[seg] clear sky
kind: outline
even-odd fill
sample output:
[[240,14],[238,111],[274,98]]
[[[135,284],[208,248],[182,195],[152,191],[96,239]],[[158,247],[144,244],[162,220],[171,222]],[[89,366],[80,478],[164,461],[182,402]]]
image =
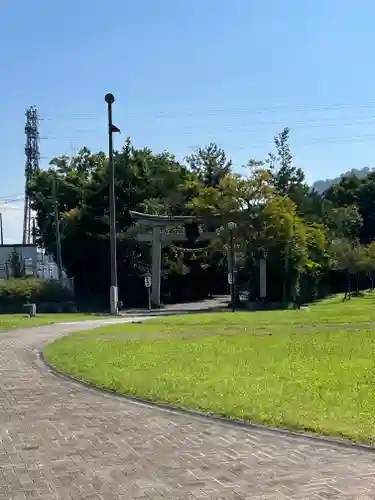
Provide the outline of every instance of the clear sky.
[[[220,144],[232,158],[238,172],[250,157],[263,158],[270,149],[273,136],[285,126],[291,127],[292,149],[296,162],[305,169],[308,181],[335,176],[348,169],[374,165],[373,154],[375,143],[375,95],[373,43],[375,4],[373,0],[122,0],[33,0],[0,0],[0,75],[1,165],[0,200],[17,198],[23,191],[24,155],[24,114],[27,107],[36,104],[42,119],[40,123],[42,166],[46,166],[52,156],[72,153],[85,144],[93,150],[107,149],[104,94],[111,91],[116,97],[114,117],[123,134],[116,137],[116,148],[129,134],[137,146],[148,146],[157,151],[167,149],[182,158],[195,147],[213,140]],[[22,213],[19,201],[4,205],[5,240],[11,242],[20,240]]]

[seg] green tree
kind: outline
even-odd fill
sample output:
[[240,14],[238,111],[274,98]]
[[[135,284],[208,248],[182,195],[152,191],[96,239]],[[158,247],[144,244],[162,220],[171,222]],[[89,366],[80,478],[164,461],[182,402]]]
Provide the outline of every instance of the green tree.
[[[217,289],[224,290],[227,261],[228,235],[224,221],[236,220],[235,242],[241,279],[252,287],[255,298],[257,291],[253,284],[258,281],[258,260],[267,253],[269,300],[285,302],[306,300],[320,293],[320,286],[327,285],[334,291],[343,289],[340,277],[345,271],[347,292],[351,279],[355,276],[358,290],[366,275],[372,276],[372,243],[375,239],[375,173],[360,180],[348,176],[322,195],[306,187],[303,170],[295,166],[290,147],[289,128],[274,137],[275,149],[265,161],[249,160],[247,175],[232,173],[232,164],[225,151],[214,143],[198,149],[182,164],[168,151],[156,153],[147,148],[137,149],[128,138],[123,147],[114,154],[116,177],[116,214],[119,280],[121,299],[128,304],[140,303],[146,298],[142,277],[150,266],[150,248],[136,242],[132,236],[144,230],[131,220],[129,210],[166,215],[176,214],[210,216],[200,229],[218,232],[217,239],[209,243],[171,245],[163,251],[163,294],[173,300],[196,298]],[[77,292],[83,296],[107,300],[109,284],[109,183],[108,160],[103,152],[94,153],[85,148],[73,157],[63,156],[53,159],[49,169],[36,173],[29,187],[33,210],[37,213],[38,241],[51,254],[56,255],[53,214],[52,181],[56,181],[60,216],[63,264],[70,276],[75,276]],[[183,231],[184,226],[168,230]],[[223,229],[218,227],[218,218],[223,224]],[[365,252],[361,245],[367,245]]]
[[374,283],[375,261],[375,240],[365,247],[364,252],[364,256],[363,260],[364,264],[364,271],[365,271],[370,282],[370,289],[373,290],[374,288]]
[[372,172],[365,177],[360,179],[354,175],[343,177],[339,183],[333,186],[326,192],[325,197],[333,203],[334,207],[340,210],[351,210],[353,214],[356,210],[357,215],[360,219],[360,225],[357,221],[354,225],[351,237],[359,237],[361,244],[367,244],[375,239],[375,173]]
[[[84,148],[73,158],[62,157],[52,160],[50,168],[37,174],[32,181],[30,188],[32,207],[36,212],[38,225],[38,242],[46,248],[47,252],[56,255],[51,193],[53,179],[57,180],[57,193],[59,210],[61,217],[61,236],[63,263],[69,275],[75,277],[77,292],[86,297],[107,297],[109,284],[109,217],[108,164],[107,159],[103,153],[94,154]],[[188,175],[187,169],[176,161],[174,156],[167,152],[156,154],[146,148],[137,150],[128,139],[122,150],[115,153],[114,157],[116,172],[116,213],[118,237],[118,259],[119,285],[123,295],[123,300],[129,303],[145,293],[141,277],[144,272],[149,248],[138,244],[125,234],[132,223],[128,210],[147,211],[154,213],[173,213],[173,196],[171,196],[185,180]]]
[[191,170],[198,175],[198,177],[206,187],[215,187],[220,184],[221,180],[229,174],[231,173],[232,161],[228,159],[225,151],[216,144],[212,142],[202,148],[197,148],[195,152],[186,158],[186,162]]
[[356,281],[356,291],[359,292],[359,281],[360,273],[366,271],[367,264],[366,259],[366,250],[361,246],[351,241],[340,239],[332,242],[330,247],[330,251],[333,267],[340,271],[342,271],[346,274],[347,282],[347,286],[343,300],[350,299],[352,294],[352,278],[355,277]]
[[308,189],[305,183],[305,177],[302,169],[293,165],[293,158],[290,147],[290,128],[283,128],[285,129],[274,137],[274,141],[276,152],[274,153],[269,153],[266,162],[273,179],[273,182],[279,194],[283,196],[289,196],[295,203],[300,204],[303,198],[307,195]]

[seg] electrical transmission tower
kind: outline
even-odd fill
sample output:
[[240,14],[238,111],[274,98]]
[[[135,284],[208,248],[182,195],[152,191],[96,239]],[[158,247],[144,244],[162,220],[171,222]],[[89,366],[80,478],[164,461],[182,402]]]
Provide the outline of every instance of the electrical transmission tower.
[[33,240],[33,222],[31,216],[31,210],[29,192],[29,186],[33,175],[39,171],[39,161],[40,157],[39,148],[39,132],[38,128],[39,122],[38,113],[35,106],[32,106],[26,110],[26,116],[25,133],[26,137],[25,152],[26,157],[25,170],[25,199],[23,225],[23,244],[30,244]]

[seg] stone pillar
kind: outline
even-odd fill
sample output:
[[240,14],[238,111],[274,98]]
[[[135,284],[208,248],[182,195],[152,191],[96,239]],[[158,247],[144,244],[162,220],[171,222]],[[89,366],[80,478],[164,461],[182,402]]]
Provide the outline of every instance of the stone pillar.
[[156,308],[160,308],[160,298],[161,276],[161,247],[162,249],[161,240],[161,228],[158,226],[153,226],[152,252],[152,275],[151,298],[152,306]]

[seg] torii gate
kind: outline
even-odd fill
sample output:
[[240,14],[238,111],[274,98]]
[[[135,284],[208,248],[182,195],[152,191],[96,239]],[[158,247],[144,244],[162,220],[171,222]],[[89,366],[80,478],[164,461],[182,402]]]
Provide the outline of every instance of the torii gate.
[[[205,216],[201,217],[193,216],[164,216],[147,214],[134,211],[130,211],[131,218],[143,226],[152,228],[152,233],[141,233],[134,236],[139,242],[152,243],[152,271],[151,294],[151,301],[154,307],[160,307],[161,269],[161,254],[162,246],[170,244],[174,242],[180,242],[187,239],[185,233],[161,233],[161,228],[171,226],[199,223],[220,223],[227,226],[229,222],[241,222],[249,223],[249,215],[243,212],[232,213],[225,216]],[[260,298],[264,300],[267,296],[266,275],[266,257],[259,259],[259,272]],[[199,235],[196,241],[209,241],[217,237],[217,232],[204,232]],[[234,273],[229,261],[229,274]]]
[[[161,270],[161,261],[162,247],[171,243],[183,241],[187,239],[185,233],[161,233],[161,228],[171,226],[191,224],[202,222],[208,218],[200,218],[196,216],[163,216],[147,214],[133,211],[129,211],[133,220],[144,226],[152,228],[152,233],[142,233],[135,235],[137,241],[152,244],[152,268],[151,297],[151,301],[154,307],[160,307]],[[205,241],[213,239],[218,236],[216,232],[204,232],[199,235],[197,241]],[[212,216],[210,219],[214,219]]]

